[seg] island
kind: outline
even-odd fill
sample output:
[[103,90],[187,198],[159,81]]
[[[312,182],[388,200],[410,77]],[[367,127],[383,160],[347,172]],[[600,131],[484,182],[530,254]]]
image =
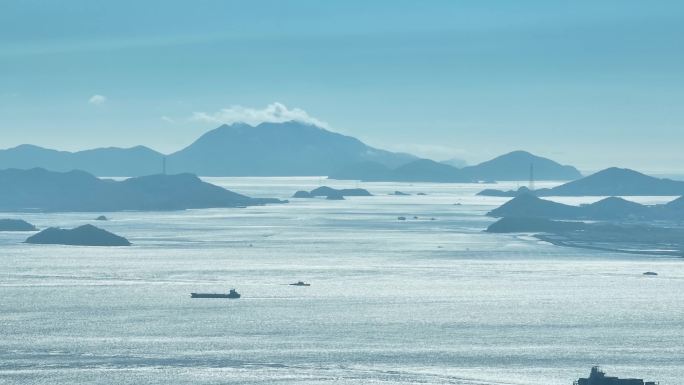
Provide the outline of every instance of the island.
[[13,187],[0,189],[0,211],[9,212],[101,212],[132,211],[160,211],[193,209],[242,207],[287,202],[276,199],[266,198],[251,198],[205,182],[191,174],[181,174],[171,175],[161,174],[131,178],[120,181],[101,179],[83,171],[57,172],[37,168],[28,170],[10,169],[0,171],[0,185]]
[[517,190],[501,191],[503,190],[488,189],[481,191],[478,195],[486,196],[511,197],[531,193],[538,196],[680,196],[684,195],[684,181],[676,181],[664,178],[658,178],[646,175],[633,170],[613,167],[598,172],[583,178],[563,184],[553,188],[540,189],[533,191],[523,187]]
[[536,238],[557,245],[629,253],[676,256],[684,256],[684,228],[681,223],[684,218],[684,210],[680,209],[681,198],[663,205],[646,206],[615,197],[610,197],[591,204],[576,206],[567,205],[542,199],[533,195],[528,194],[518,196],[496,209],[489,212],[489,216],[501,218],[487,228],[486,233],[534,233]]
[[300,191],[296,191],[293,195],[292,198],[313,198],[313,197],[308,191],[298,190]]
[[485,231],[491,233],[533,233],[537,239],[556,245],[633,254],[642,254],[684,257],[684,229],[680,227],[666,227],[653,225],[639,224],[591,223],[558,221],[538,218],[503,218],[488,227]]
[[326,186],[322,186],[308,192],[300,190],[293,195],[293,198],[308,198],[325,197],[331,200],[340,200],[345,198],[343,197],[367,197],[374,196],[369,191],[361,188],[345,189],[336,189]]
[[487,216],[498,217],[536,218],[578,220],[619,220],[642,221],[667,220],[684,220],[684,208],[680,207],[682,197],[666,204],[649,206],[643,205],[617,197],[609,197],[594,203],[577,206],[569,205],[543,199],[531,194],[523,194],[512,199],[495,209],[487,213]]
[[24,243],[35,244],[52,244],[63,245],[86,246],[129,246],[132,244],[125,238],[89,224],[72,229],[64,229],[53,227],[48,228],[28,238]]
[[34,225],[23,220],[17,219],[0,219],[0,231],[13,232],[36,231],[38,230]]
[[534,155],[528,152],[518,150],[497,157],[474,166],[470,166],[462,168],[463,172],[470,177],[478,181],[511,181],[528,180],[531,176],[536,180],[557,180],[574,180],[582,177],[581,173],[573,166],[563,165],[550,159]]
[[416,159],[412,155],[387,151],[369,146],[356,138],[333,132],[312,124],[292,120],[283,122],[265,122],[254,125],[236,122],[230,125],[223,125],[206,133],[184,149],[168,155],[168,169],[174,172],[188,172],[206,176],[315,176],[328,175],[349,164],[370,161],[389,167],[396,167]]

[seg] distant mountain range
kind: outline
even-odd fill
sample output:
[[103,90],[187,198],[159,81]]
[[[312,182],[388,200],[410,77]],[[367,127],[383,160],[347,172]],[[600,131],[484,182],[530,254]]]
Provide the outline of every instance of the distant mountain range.
[[515,151],[480,164],[459,169],[444,163],[440,163],[425,159],[418,159],[393,169],[374,162],[366,162],[349,165],[330,175],[330,179],[374,181],[411,182],[458,182],[462,183],[486,181],[528,180],[532,172],[535,180],[569,180],[581,177],[581,173],[572,166],[565,166],[551,160],[539,157],[524,151]]
[[246,124],[223,125],[206,133],[189,146],[177,152],[166,155],[142,146],[125,149],[119,148],[104,148],[75,152],[58,151],[30,145],[24,145],[0,151],[0,169],[16,168],[20,169],[43,168],[56,171],[82,170],[98,176],[141,176],[161,173],[165,164],[168,173],[191,173],[203,176],[329,176],[334,179],[345,179],[373,181],[422,182],[467,182],[505,180],[527,180],[530,175],[530,166],[534,167],[534,175],[536,180],[570,180],[581,176],[577,169],[521,151],[512,152],[481,164],[460,169],[444,162],[421,159],[409,154],[391,152],[371,147],[352,137],[339,134],[311,125],[292,121],[283,123],[263,123],[254,127]]
[[189,146],[177,152],[166,155],[142,146],[127,149],[115,148],[104,148],[75,152],[57,151],[30,145],[24,145],[0,151],[0,169],[14,168],[29,169],[38,167],[58,171],[82,170],[98,176],[139,176],[162,173],[164,162],[169,173],[191,173],[204,176],[325,176],[346,165],[365,161],[374,162],[390,167],[395,167],[417,159],[412,155],[381,150],[369,146],[354,138],[331,132],[315,126],[296,122],[280,123],[263,123],[255,127],[244,124],[223,125],[206,133]]
[[[583,178],[569,182],[553,188],[536,190],[532,193],[537,196],[677,196],[684,195],[684,182],[652,177],[633,170],[613,167],[603,170]],[[516,191],[505,191],[489,189],[482,191],[478,195],[491,196],[514,196],[531,193],[526,187]]]
[[395,168],[391,168],[375,162],[363,162],[348,165],[328,176],[330,179],[345,180],[349,180],[397,182],[432,182],[443,183],[441,182],[463,183],[474,182],[474,179],[467,176],[460,170],[454,167],[441,163],[426,159],[417,159]]
[[99,212],[132,210],[137,211],[154,211],[230,207],[239,207],[285,202],[275,199],[257,199],[248,197],[202,181],[194,175],[189,174],[167,175],[155,175],[130,178],[123,181],[101,179],[82,171],[56,172],[37,168],[28,170],[9,169],[0,171],[0,211],[9,212]]
[[65,172],[75,170],[82,170],[100,176],[135,176],[150,175],[160,173],[163,168],[164,155],[146,147],[140,146],[126,149],[118,148],[103,148],[74,152],[58,151],[31,145],[21,145],[10,149],[0,150],[0,169],[21,169],[44,168],[53,171]]

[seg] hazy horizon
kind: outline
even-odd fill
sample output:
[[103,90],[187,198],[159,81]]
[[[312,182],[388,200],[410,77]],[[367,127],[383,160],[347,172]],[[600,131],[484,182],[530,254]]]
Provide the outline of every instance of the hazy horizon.
[[0,17],[0,67],[3,83],[0,93],[0,149],[27,143],[69,151],[97,147],[145,145],[163,152],[178,150],[221,122],[237,118],[258,119],[273,113],[306,117],[379,148],[440,160],[456,157],[475,163],[520,148],[589,171],[617,165],[654,173],[681,173],[684,114],[677,102],[684,97],[683,52],[678,48],[684,27],[680,21],[684,3],[673,1],[581,1],[563,5],[540,1],[504,2],[347,2],[341,3],[256,1],[252,2],[208,1],[190,5],[179,1],[95,4],[80,0],[63,3],[20,2],[6,4]]
[[[139,146],[143,146],[166,155],[170,155],[185,148],[191,144],[202,135],[219,127],[217,126],[202,133],[196,138],[191,141],[185,146],[169,151],[161,151],[153,145],[139,144],[119,147],[119,146],[104,145],[95,147],[75,148],[58,148],[47,146],[41,146],[34,143],[22,143],[15,146],[4,148],[0,148],[0,151],[13,148],[24,145],[33,145],[52,150],[73,152],[114,147],[115,148],[131,148]],[[242,124],[246,124],[254,127],[261,123],[270,122],[284,123],[285,122],[294,122],[313,125],[323,129],[335,132],[324,122],[313,120],[308,117],[301,119],[290,120],[290,115],[284,121],[280,115],[277,119],[265,120],[256,122],[247,120],[231,121],[223,123],[216,123],[223,125]],[[426,158],[444,162],[451,161],[462,161],[465,165],[470,166],[475,165],[480,163],[511,152],[528,150],[521,148],[494,155],[490,158],[482,159],[475,161],[456,156],[449,158],[443,158],[424,156]],[[640,168],[633,168],[637,171],[647,173],[654,176],[665,177],[684,180],[684,173],[678,169],[674,172],[670,172],[661,170],[652,170]],[[578,167],[579,171],[586,175],[611,167],[624,167],[620,165],[615,164],[593,169],[583,169]],[[533,155],[544,157],[558,161],[553,156],[542,153],[534,153]],[[398,149],[397,152],[402,152],[421,157],[419,153]],[[563,164],[574,166],[576,165],[570,162],[559,162]],[[382,150],[388,149],[381,146],[373,146]],[[343,132],[339,132],[340,134],[347,135]],[[459,168],[464,166],[456,166]]]

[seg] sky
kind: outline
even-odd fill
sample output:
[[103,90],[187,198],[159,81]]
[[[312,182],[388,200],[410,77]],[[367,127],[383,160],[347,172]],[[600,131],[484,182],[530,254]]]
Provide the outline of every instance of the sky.
[[0,6],[0,149],[28,143],[59,149],[76,150],[96,147],[145,145],[165,153],[185,147],[203,133],[225,122],[298,119],[358,138],[373,146],[441,160],[455,157],[476,163],[509,151],[523,149],[589,171],[616,165],[649,172],[684,174],[684,2],[680,0],[638,1],[625,0],[557,1],[552,0],[310,1],[213,0],[115,1],[70,0],[60,1],[4,0]]

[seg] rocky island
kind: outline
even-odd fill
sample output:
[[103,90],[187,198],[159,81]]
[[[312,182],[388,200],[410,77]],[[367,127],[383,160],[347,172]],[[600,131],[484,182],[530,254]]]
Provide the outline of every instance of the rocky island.
[[31,244],[53,244],[64,245],[87,246],[130,246],[131,244],[127,239],[92,225],[85,225],[72,229],[64,229],[51,227],[40,232],[28,238],[25,242]]
[[0,231],[36,231],[37,229],[35,226],[23,220],[17,219],[0,219]]
[[330,200],[341,200],[345,197],[352,196],[373,196],[370,192],[364,189],[359,188],[349,189],[336,189],[326,186],[322,186],[308,192],[301,190],[296,192],[293,196],[293,198],[309,198],[324,197]]

